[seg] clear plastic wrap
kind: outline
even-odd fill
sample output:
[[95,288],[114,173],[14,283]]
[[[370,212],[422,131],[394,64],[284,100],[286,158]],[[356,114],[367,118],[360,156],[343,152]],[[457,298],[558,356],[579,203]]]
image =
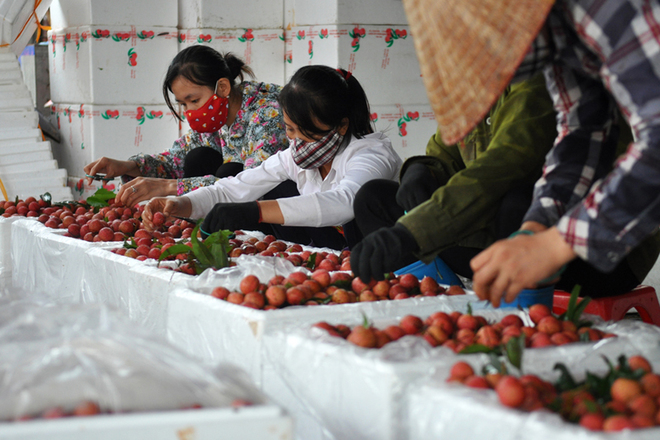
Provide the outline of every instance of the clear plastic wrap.
[[[268,360],[290,391],[278,393],[293,398],[294,402],[280,401],[286,408],[303,407],[325,429],[324,439],[480,438],[501,439],[506,424],[497,422],[501,430],[482,425],[480,411],[470,411],[470,417],[456,415],[452,400],[445,396],[436,400],[432,409],[420,410],[424,403],[422,397],[409,410],[406,398],[414,388],[427,383],[434,375],[441,383],[448,377],[451,366],[458,360],[467,360],[477,370],[489,360],[485,354],[458,355],[443,347],[432,348],[422,338],[409,336],[388,344],[381,349],[365,349],[333,336],[322,330],[309,328],[287,329],[267,334],[264,343]],[[660,364],[660,328],[635,321],[605,323],[594,317],[597,328],[620,335],[603,341],[569,344],[564,346],[525,350],[522,369],[526,373],[533,373],[547,379],[556,379],[557,372],[552,370],[557,361],[565,363],[578,379],[586,367],[598,372],[605,367],[601,354],[615,360],[619,354],[643,354],[658,368]],[[510,313],[524,314],[514,309],[475,310],[475,314],[483,315],[490,321],[495,321]],[[445,426],[453,424],[451,435],[441,428],[430,428],[441,413]],[[373,320],[375,326],[380,328],[396,323],[396,319],[386,320]],[[360,318],[341,321],[349,326],[362,324]],[[522,430],[505,438],[538,438],[521,435]],[[431,313],[420,310],[412,313],[423,318]],[[521,413],[520,417],[533,418],[538,416]],[[452,416],[445,417],[446,410],[452,410]],[[421,434],[426,429],[434,435]],[[523,320],[529,323],[529,317],[525,315]],[[456,424],[459,419],[465,424]],[[466,403],[462,410],[470,406]]]
[[58,299],[73,302],[80,302],[80,298],[82,278],[82,267],[86,251],[93,248],[101,248],[111,246],[107,243],[93,243],[78,239],[62,236],[66,231],[58,229],[51,229],[36,221],[22,218],[14,222],[11,227],[11,241],[12,281],[14,286],[30,291],[45,292],[57,292]]
[[13,420],[26,416],[35,416],[52,407],[62,407],[67,413],[83,401],[95,401],[103,412],[117,413],[151,411],[176,410],[197,405],[208,408],[229,407],[236,399],[261,404],[265,403],[265,398],[254,386],[245,372],[231,365],[212,365],[191,357],[163,340],[142,329],[103,305],[40,305],[25,300],[17,303],[5,304],[0,310],[0,420]]

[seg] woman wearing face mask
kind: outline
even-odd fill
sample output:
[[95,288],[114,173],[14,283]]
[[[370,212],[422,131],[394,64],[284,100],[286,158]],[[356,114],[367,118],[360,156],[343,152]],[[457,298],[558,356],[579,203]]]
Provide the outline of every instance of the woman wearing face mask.
[[123,176],[124,183],[121,187],[116,199],[125,205],[130,206],[156,196],[181,195],[201,187],[211,185],[219,178],[238,174],[241,170],[255,167],[277,151],[287,148],[288,144],[277,97],[282,88],[277,85],[244,80],[244,76],[253,76],[252,71],[242,60],[229,53],[223,55],[208,46],[194,45],[178,53],[169,66],[163,86],[165,101],[176,117],[182,119],[169,97],[172,92],[191,128],[190,132],[176,141],[171,149],[160,154],[151,155],[139,154],[131,157],[127,160],[119,160],[103,157],[87,165],[84,170],[87,175],[105,174],[109,178]]
[[356,193],[364,183],[373,179],[396,179],[402,162],[383,133],[374,133],[370,118],[369,104],[363,89],[355,77],[345,70],[316,65],[300,68],[283,89],[279,96],[290,147],[271,156],[258,167],[244,171],[233,178],[220,179],[213,185],[176,198],[153,198],[144,210],[143,220],[147,227],[152,227],[153,212],[161,211],[168,217],[174,215],[205,219],[201,227],[205,234],[226,229],[260,230],[272,234],[281,239],[304,244],[341,249],[359,241],[359,233],[354,225],[353,202]]

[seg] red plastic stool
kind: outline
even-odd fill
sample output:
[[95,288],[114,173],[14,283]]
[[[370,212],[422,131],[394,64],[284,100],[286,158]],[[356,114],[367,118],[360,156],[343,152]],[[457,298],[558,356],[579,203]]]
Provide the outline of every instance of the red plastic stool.
[[[587,305],[584,312],[602,317],[605,321],[617,321],[623,319],[627,311],[634,307],[639,314],[643,322],[650,323],[660,326],[660,305],[654,287],[640,285],[631,292],[618,296],[594,299]],[[570,297],[569,293],[557,290],[554,292],[553,311],[556,314],[564,313],[567,309]]]

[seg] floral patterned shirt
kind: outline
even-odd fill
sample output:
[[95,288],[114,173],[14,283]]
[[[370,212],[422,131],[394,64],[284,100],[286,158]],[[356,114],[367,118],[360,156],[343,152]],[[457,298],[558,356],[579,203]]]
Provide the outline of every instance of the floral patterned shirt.
[[246,169],[256,167],[273,154],[288,147],[289,143],[286,134],[281,112],[277,98],[281,90],[281,86],[259,82],[245,81],[242,85],[243,89],[242,104],[236,115],[234,123],[229,127],[225,125],[218,132],[208,133],[198,133],[192,130],[181,138],[175,141],[171,149],[162,153],[152,155],[138,154],[129,158],[137,163],[142,176],[164,178],[178,178],[177,195],[185,194],[200,187],[212,185],[218,178],[212,175],[200,177],[183,178],[183,162],[187,153],[193,149],[204,146],[220,151],[223,157],[223,162],[239,162],[244,164]]

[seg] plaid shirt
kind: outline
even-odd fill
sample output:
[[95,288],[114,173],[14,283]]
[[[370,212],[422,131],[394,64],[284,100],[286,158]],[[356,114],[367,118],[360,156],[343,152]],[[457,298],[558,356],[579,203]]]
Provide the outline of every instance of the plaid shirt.
[[[660,4],[651,0],[558,0],[519,69],[520,76],[524,77],[542,69],[558,115],[558,137],[546,160],[543,176],[536,184],[534,200],[524,220],[539,222],[548,226],[556,225],[566,241],[580,257],[602,271],[612,270],[629,252],[655,231],[660,223]],[[617,116],[617,106],[627,119],[632,129],[635,141],[616,162]]]

